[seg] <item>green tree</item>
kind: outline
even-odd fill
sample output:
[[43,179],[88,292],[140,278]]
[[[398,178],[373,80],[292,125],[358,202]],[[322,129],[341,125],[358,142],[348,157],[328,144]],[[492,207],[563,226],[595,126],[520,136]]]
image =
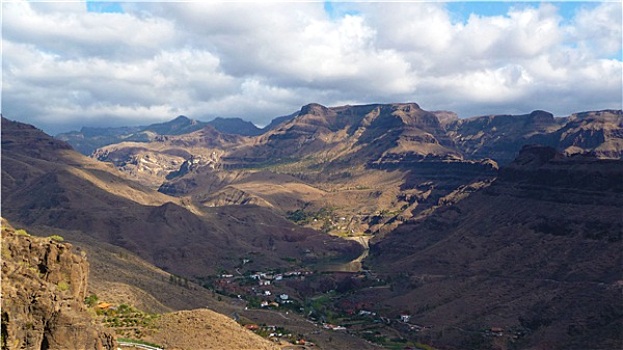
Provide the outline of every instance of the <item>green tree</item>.
[[87,296],[84,301],[87,306],[92,307],[96,305],[98,301],[98,299],[97,295],[93,294]]

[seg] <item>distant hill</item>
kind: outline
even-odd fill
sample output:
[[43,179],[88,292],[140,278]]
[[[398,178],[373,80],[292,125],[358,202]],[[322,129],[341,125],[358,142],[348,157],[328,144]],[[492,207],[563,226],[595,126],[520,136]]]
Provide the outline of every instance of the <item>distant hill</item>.
[[180,116],[168,122],[152,124],[147,126],[98,128],[96,127],[84,127],[79,131],[75,131],[58,134],[56,138],[68,142],[76,150],[85,155],[89,155],[98,148],[112,144],[126,141],[143,142],[153,141],[157,136],[166,135],[179,135],[193,132],[201,129],[207,126],[212,126],[217,130],[224,133],[247,136],[255,136],[262,133],[267,129],[260,129],[252,123],[238,118],[224,118],[218,117],[213,120],[208,122],[204,122],[192,119],[185,116]]
[[293,119],[298,113],[298,111],[289,115],[288,115],[277,117],[271,120],[271,122],[263,128],[262,129],[263,133],[274,129],[280,125],[281,124],[289,121]]
[[213,127],[217,130],[224,133],[240,135],[247,136],[253,136],[260,135],[263,131],[252,123],[248,121],[245,121],[240,118],[224,118],[218,117],[213,120],[207,123],[205,123]]

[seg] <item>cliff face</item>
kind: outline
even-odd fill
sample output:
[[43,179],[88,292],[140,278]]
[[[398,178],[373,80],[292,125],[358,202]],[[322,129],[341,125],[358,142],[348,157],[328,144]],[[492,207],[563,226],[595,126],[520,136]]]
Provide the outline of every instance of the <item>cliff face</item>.
[[115,339],[96,325],[87,312],[83,301],[86,296],[89,265],[84,255],[73,254],[71,244],[58,242],[50,238],[29,237],[24,231],[16,231],[3,220],[2,225],[2,312],[1,316],[2,334],[2,349],[115,349]]
[[542,111],[534,111],[529,114],[521,115],[500,115],[484,116],[451,121],[446,128],[448,135],[454,142],[456,147],[466,159],[473,159],[490,158],[502,165],[506,165],[512,162],[524,145],[539,144],[551,147],[566,155],[580,154],[589,152],[599,158],[606,159],[621,159],[623,152],[623,112],[619,110],[602,110],[577,113],[565,118],[554,118],[552,114]]

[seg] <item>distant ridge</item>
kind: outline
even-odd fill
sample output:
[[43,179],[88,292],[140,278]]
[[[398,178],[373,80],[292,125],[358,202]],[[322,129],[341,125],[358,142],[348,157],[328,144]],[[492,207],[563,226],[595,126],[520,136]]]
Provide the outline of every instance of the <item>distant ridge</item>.
[[189,118],[183,114],[170,121],[143,126],[127,127],[129,126],[117,127],[84,127],[79,131],[74,131],[58,134],[56,138],[68,142],[76,150],[85,155],[90,155],[98,148],[117,143],[126,141],[141,142],[149,142],[154,140],[156,136],[167,135],[180,135],[190,133],[201,129],[207,126],[210,126],[223,133],[245,136],[256,136],[270,130],[288,117],[281,117],[277,118],[268,126],[261,129],[251,122],[238,118],[226,118],[218,117],[208,122],[201,121]]

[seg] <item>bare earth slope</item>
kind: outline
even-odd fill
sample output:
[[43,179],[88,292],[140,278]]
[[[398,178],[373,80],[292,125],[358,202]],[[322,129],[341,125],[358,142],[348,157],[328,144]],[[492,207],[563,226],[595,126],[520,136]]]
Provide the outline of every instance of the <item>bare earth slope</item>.
[[149,341],[161,344],[167,349],[202,349],[227,350],[231,349],[248,350],[277,350],[281,347],[262,338],[242,327],[230,318],[204,309],[188,310],[165,314],[157,322],[158,331],[145,339]]

